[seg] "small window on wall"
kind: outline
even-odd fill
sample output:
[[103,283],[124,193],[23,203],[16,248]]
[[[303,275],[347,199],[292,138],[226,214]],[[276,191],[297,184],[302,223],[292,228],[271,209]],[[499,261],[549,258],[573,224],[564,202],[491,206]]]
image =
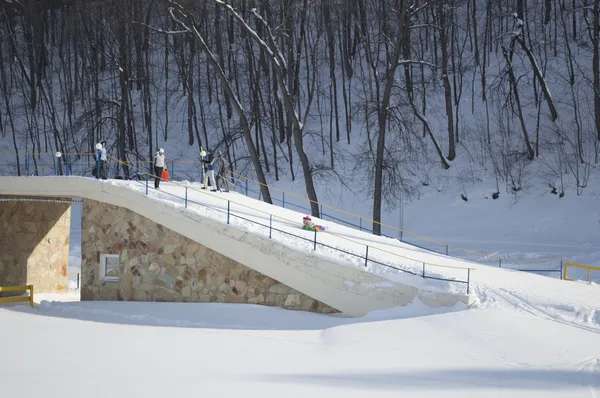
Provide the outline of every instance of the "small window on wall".
[[112,281],[118,281],[119,279],[118,272],[119,274],[119,255],[111,254],[102,254],[100,257],[100,265],[99,276],[101,280]]

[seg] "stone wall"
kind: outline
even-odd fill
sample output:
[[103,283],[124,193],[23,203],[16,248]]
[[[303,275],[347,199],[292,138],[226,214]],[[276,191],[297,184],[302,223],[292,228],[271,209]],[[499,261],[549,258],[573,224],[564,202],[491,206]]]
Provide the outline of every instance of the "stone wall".
[[7,199],[17,199],[2,195],[0,203],[0,286],[16,286],[34,284],[34,292],[41,293],[58,293],[63,292],[67,289],[68,281],[68,265],[70,233],[71,203],[41,202],[52,198],[30,198],[38,201],[25,202],[21,201],[3,201]]
[[[163,301],[170,302],[212,302],[260,304],[323,313],[332,313],[338,311],[291,288],[253,270],[127,209],[86,199],[83,206],[82,235],[82,277],[81,300]],[[100,254],[119,254],[120,281],[102,281],[99,276]]]

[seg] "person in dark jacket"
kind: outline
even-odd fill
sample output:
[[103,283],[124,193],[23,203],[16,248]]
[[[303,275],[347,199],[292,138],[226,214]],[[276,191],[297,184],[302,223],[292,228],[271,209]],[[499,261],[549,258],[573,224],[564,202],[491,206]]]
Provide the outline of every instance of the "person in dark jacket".
[[211,192],[217,192],[217,187],[215,179],[215,168],[216,168],[214,155],[209,151],[206,156],[202,161],[206,168],[206,172],[204,178],[204,185],[203,190],[207,185],[207,181],[210,181],[211,187]]
[[[93,170],[94,177],[97,179],[101,178],[105,180],[107,179],[106,165],[107,161],[106,141],[104,140],[96,144],[96,149],[94,157],[96,161],[96,164]],[[98,162],[101,168],[98,171]]]

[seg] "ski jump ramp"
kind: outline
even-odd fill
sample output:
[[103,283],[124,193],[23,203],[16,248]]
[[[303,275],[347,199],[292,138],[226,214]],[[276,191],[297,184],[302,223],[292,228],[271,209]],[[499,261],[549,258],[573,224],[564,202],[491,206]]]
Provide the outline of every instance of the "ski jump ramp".
[[187,238],[336,309],[345,314],[356,317],[361,316],[371,311],[407,305],[418,299],[429,307],[450,307],[460,302],[470,306],[475,298],[469,295],[432,291],[417,287],[421,283],[410,283],[411,278],[421,279],[408,274],[407,284],[390,280],[362,269],[316,255],[247,230],[241,226],[223,223],[171,204],[155,200],[132,189],[94,179],[78,177],[0,177],[0,196],[23,197],[79,198],[92,200],[128,209]]

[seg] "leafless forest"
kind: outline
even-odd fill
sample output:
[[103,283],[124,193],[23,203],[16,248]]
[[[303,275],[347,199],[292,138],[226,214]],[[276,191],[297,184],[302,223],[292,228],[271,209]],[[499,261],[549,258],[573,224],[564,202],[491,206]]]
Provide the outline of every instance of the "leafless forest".
[[[223,150],[233,170],[242,170],[265,183],[282,179],[300,179],[305,185],[314,216],[319,213],[316,185],[336,178],[348,184],[347,164],[356,165],[353,171],[372,191],[374,221],[380,220],[383,202],[393,202],[402,192],[410,195],[417,185],[427,183],[428,172],[449,173],[459,161],[474,168],[488,167],[495,174],[498,191],[519,192],[532,170],[545,179],[553,192],[563,194],[567,178],[574,193],[581,195],[598,160],[600,137],[600,4],[593,0],[141,0],[0,0],[0,136],[22,175],[22,154],[92,152],[96,141],[108,138],[112,155],[130,163],[151,159],[157,148],[171,142],[184,142],[198,153],[200,147]],[[264,200],[271,201],[268,187],[261,188]],[[125,166],[122,172],[127,178],[132,171]]]

